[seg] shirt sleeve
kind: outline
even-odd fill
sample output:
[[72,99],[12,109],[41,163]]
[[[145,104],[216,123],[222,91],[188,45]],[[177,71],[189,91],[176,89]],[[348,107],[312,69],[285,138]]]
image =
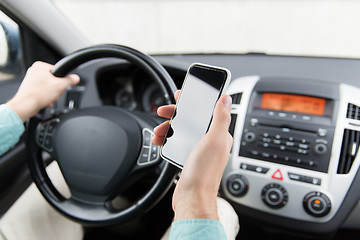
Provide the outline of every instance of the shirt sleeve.
[[10,149],[10,148],[18,142],[20,137],[24,131],[25,130],[24,125],[22,121],[18,115],[10,108],[5,104],[1,104],[3,105],[0,105],[0,156]]
[[185,220],[179,220],[172,223],[172,225],[169,240],[209,240],[227,240],[226,234],[222,225],[219,221],[210,219],[187,219]]

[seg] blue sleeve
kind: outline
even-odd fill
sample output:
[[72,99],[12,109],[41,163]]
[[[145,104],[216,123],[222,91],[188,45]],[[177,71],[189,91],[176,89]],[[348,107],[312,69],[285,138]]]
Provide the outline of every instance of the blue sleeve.
[[18,115],[10,108],[5,104],[1,104],[3,105],[0,105],[0,156],[10,149],[10,148],[18,142],[20,137],[24,131],[25,130],[24,125],[22,121]]
[[215,220],[207,219],[189,219],[185,220],[179,220],[172,223],[172,225],[169,240],[226,240],[227,238],[224,229],[222,225],[219,221]]

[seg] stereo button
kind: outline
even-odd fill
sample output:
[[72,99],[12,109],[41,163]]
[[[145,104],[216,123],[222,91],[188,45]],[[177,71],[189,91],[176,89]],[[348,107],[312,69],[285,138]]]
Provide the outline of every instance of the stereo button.
[[308,152],[307,150],[299,149],[296,151],[300,154],[301,154],[305,155],[309,153]]
[[318,131],[318,135],[321,137],[325,137],[327,134],[327,129],[323,129],[319,128]]
[[254,141],[256,137],[254,133],[252,132],[247,132],[246,134],[245,132],[244,138],[246,142],[250,142],[249,143]]
[[242,163],[241,163],[240,167],[241,169],[255,172],[265,174],[268,172],[269,168],[262,167],[248,164]]
[[305,144],[299,144],[299,148],[308,149],[309,147],[309,145]]
[[315,150],[316,153],[322,155],[320,154],[325,154],[327,152],[327,148],[325,144],[321,143],[318,143],[317,145],[316,143]]

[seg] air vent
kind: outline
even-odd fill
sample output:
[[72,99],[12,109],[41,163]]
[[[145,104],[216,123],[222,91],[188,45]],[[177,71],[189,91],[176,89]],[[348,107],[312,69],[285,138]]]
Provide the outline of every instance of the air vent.
[[241,101],[242,93],[238,93],[236,94],[229,95],[232,97],[232,104],[240,104]]
[[351,119],[360,120],[360,107],[350,103],[348,104],[347,113],[347,118]]
[[228,130],[232,137],[234,134],[235,127],[237,116],[237,114],[231,114],[231,121],[229,126],[229,130]]
[[345,129],[344,132],[343,140],[342,145],[337,173],[340,174],[347,174],[350,170],[354,160],[356,157],[359,148],[360,140],[360,132],[355,130]]

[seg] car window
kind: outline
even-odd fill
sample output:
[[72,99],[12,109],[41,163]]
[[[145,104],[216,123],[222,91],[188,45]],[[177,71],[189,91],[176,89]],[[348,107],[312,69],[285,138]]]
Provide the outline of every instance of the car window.
[[0,10],[0,81],[10,80],[14,79],[18,79],[18,77],[23,75],[24,71],[24,66],[22,54],[19,26],[11,19],[4,13]]

